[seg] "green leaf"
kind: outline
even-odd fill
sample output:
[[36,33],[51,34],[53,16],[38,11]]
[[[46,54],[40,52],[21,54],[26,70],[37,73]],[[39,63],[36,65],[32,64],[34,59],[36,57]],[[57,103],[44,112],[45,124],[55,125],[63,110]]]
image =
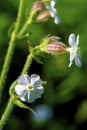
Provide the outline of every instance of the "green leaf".
[[15,99],[14,102],[14,104],[21,108],[27,109],[31,111],[36,117],[38,115],[29,107],[19,100]]
[[34,57],[35,61],[40,64],[43,64],[42,60],[41,62],[41,57]]

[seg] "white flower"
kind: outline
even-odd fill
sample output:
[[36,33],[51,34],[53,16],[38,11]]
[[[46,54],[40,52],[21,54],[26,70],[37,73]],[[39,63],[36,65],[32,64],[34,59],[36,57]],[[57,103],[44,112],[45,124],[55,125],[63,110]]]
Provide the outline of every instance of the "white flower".
[[69,68],[72,64],[73,60],[75,60],[75,64],[79,67],[83,66],[82,65],[81,61],[80,60],[80,48],[78,47],[79,43],[79,34],[76,38],[75,40],[75,34],[71,33],[73,34],[70,34],[69,39],[69,45],[72,47],[67,49],[70,53],[70,59]]
[[19,94],[20,99],[23,101],[30,102],[34,102],[36,99],[41,97],[41,93],[42,95],[44,91],[44,89],[42,85],[41,87],[42,81],[39,76],[40,75],[33,74],[30,76],[29,76],[26,74],[23,75],[18,78],[18,83],[15,87],[15,91],[18,96]]
[[56,24],[60,23],[60,20],[57,14],[57,11],[54,6],[55,6],[56,2],[56,0],[50,0],[50,5],[47,5],[46,8],[50,11],[51,15],[51,17],[55,18],[54,19],[54,23]]

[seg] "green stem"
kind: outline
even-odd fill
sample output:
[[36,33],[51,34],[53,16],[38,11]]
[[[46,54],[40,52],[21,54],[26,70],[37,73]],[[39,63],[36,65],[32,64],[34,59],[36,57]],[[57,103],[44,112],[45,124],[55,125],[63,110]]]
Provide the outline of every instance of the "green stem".
[[14,41],[13,37],[10,42],[10,43],[7,53],[4,64],[1,74],[0,81],[0,94],[1,94],[5,81],[6,76],[8,71],[11,58],[12,57],[15,45],[13,42],[14,42]]
[[10,97],[10,98],[5,111],[2,116],[0,122],[0,130],[2,130],[4,125],[5,125],[6,122],[10,114],[14,104],[13,103],[13,97]]
[[10,42],[9,41],[9,45],[7,53],[3,67],[0,78],[0,94],[1,96],[2,89],[4,85],[6,76],[9,69],[12,56],[14,51],[16,38],[18,36],[16,36],[19,29],[19,26],[21,22],[23,10],[23,7],[25,0],[20,0],[20,2],[18,14],[17,20],[14,31],[13,31]]
[[[2,129],[6,122],[11,112],[14,105],[13,102],[13,98],[14,98],[12,94],[10,93],[11,96],[8,103],[4,113],[3,114],[0,121],[0,130],[2,130]],[[23,74],[27,73],[27,72],[29,68],[31,63],[32,63],[33,57],[33,52],[31,52],[28,56],[23,69],[21,74]],[[10,89],[9,93],[10,92],[11,92],[13,88],[14,88],[17,83],[18,82],[14,81],[11,86]]]
[[25,64],[21,74],[23,74],[27,73],[28,70],[32,62],[33,58],[33,54],[31,52],[28,56]]
[[33,17],[36,15],[37,11],[35,10],[33,11],[31,11],[30,14],[29,18],[27,20],[22,28],[19,32],[17,36],[18,38],[22,37],[24,33],[28,30],[29,26],[30,25],[31,25],[33,21]]

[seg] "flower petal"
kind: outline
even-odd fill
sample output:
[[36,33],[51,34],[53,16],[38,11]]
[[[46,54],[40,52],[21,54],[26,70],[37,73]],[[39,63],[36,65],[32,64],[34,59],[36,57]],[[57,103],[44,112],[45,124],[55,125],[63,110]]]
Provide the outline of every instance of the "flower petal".
[[52,7],[54,7],[56,3],[56,0],[51,0],[51,3],[50,3]]
[[40,78],[40,76],[36,74],[32,74],[31,77],[31,84],[35,84]]
[[26,85],[30,83],[30,77],[26,74],[23,75],[18,78],[18,84],[22,85]]
[[40,79],[34,83],[34,88],[39,88],[37,87],[41,86],[42,82],[42,80]]
[[21,97],[20,97],[22,101],[24,101],[28,102],[30,99],[30,91],[26,91],[23,96],[22,94]]
[[30,94],[30,98],[26,101],[29,103],[30,103],[34,102],[36,98],[34,93],[32,91]]
[[29,99],[30,101],[30,91],[26,91],[24,95],[22,97],[21,95],[21,100],[24,101],[28,102]]
[[[44,90],[43,86],[41,86],[42,80],[41,80],[39,75],[35,74],[32,74],[30,78],[27,74],[24,75],[19,77],[18,80],[18,82],[19,80],[18,85],[15,86],[15,91],[18,96],[19,96],[22,101],[31,102],[35,101],[37,98],[41,97],[41,93],[42,94]],[[28,87],[29,85],[33,85],[33,89],[32,90],[30,89],[29,91]]]
[[60,20],[57,14],[55,14],[54,17],[54,22],[55,24],[59,24],[60,22]]
[[75,34],[71,33],[73,34],[70,34],[69,39],[69,45],[72,47],[76,46],[75,45]]
[[44,90],[43,86],[38,87],[36,90],[35,88],[34,94],[35,92],[35,97],[36,99],[41,97],[42,93],[43,95]]
[[75,64],[79,67],[83,66],[82,65],[80,58],[80,51],[78,51],[78,53],[75,58]]
[[76,46],[78,46],[79,42],[79,34],[76,39]]
[[16,95],[17,93],[19,96],[23,95],[24,92],[25,94],[26,86],[22,85],[16,85],[15,88]]
[[24,94],[20,96],[20,99],[25,102],[27,97],[27,92],[24,93]]
[[73,48],[70,52],[70,62],[69,66],[70,68],[75,57],[75,56],[73,52]]
[[44,89],[41,85],[40,88],[36,89],[33,91],[31,91],[30,96],[30,100],[29,98],[28,102],[33,102],[37,99],[40,98],[44,91]]

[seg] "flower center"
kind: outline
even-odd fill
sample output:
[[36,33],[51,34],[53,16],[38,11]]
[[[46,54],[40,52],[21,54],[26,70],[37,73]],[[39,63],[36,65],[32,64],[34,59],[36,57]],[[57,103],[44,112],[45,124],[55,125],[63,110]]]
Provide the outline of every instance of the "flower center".
[[29,84],[31,85],[28,85],[28,89],[29,91],[33,91],[34,89],[33,85]]
[[78,47],[72,48],[73,47],[65,49],[69,52],[72,52],[74,56],[76,56],[78,52],[79,48]]

